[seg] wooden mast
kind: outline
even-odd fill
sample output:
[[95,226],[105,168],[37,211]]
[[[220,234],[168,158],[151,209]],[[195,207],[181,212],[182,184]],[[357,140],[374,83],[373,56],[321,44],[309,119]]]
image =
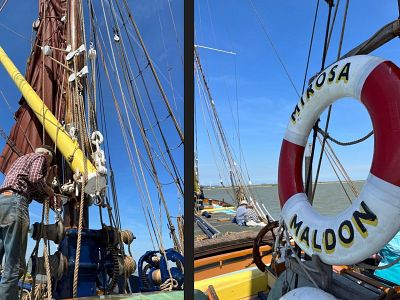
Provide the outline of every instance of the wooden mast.
[[[80,12],[81,2],[80,0],[69,0],[67,6],[67,21],[68,25],[67,38],[67,44],[71,45],[71,51],[75,51],[83,43],[82,40],[81,23],[82,17]],[[78,84],[76,85],[72,83],[67,89],[66,114],[65,120],[67,127],[71,128],[71,126],[78,128],[77,117],[74,112],[79,104],[79,99],[76,99],[76,95],[79,95],[79,91],[76,91],[76,87],[80,86],[79,81],[79,76],[74,80],[78,80]],[[77,228],[79,221],[79,207],[78,205],[79,201],[75,198],[71,198],[64,207],[64,224],[66,228]],[[81,56],[73,58],[72,70],[76,65],[76,70],[79,71],[83,66],[83,60]],[[85,204],[83,216],[83,227],[87,228],[89,224],[89,219],[88,206]]]

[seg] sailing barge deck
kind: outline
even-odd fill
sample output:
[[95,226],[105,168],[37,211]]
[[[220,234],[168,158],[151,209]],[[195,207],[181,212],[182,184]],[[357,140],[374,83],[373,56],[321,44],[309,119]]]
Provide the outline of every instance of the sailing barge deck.
[[[231,222],[236,213],[236,209],[227,203],[211,200],[213,204],[213,208],[210,206],[205,206],[204,210],[199,211],[195,217],[194,232],[194,236],[195,240],[194,245],[194,280],[197,281],[231,272],[248,269],[255,266],[253,260],[253,247],[255,239],[260,230],[260,227],[241,226]],[[261,255],[272,248],[268,245],[272,243],[273,239],[271,234],[267,234],[263,240],[263,246],[260,247]],[[208,238],[199,224],[199,222],[203,222],[213,229],[217,231],[213,238]],[[201,213],[207,212],[208,218]]]

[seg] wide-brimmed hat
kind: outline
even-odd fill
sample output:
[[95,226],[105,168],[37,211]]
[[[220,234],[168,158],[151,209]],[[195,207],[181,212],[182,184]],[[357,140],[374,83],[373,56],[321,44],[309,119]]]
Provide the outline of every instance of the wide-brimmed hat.
[[245,205],[243,204],[247,205],[248,205],[248,204],[247,200],[243,200],[238,204],[241,205]]

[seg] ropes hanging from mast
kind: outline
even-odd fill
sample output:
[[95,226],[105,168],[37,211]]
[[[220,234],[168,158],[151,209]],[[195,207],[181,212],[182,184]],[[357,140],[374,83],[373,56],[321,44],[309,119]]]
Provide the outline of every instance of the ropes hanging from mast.
[[[152,234],[148,225],[147,215],[144,208],[144,203],[146,202],[144,199],[144,193],[142,189],[142,185],[140,182],[140,177],[136,168],[130,148],[122,119],[121,111],[118,104],[113,87],[110,80],[110,76],[105,60],[103,53],[102,48],[97,38],[95,41],[100,55],[106,76],[110,85],[111,94],[117,110],[117,114],[122,130],[125,145],[127,148],[128,157],[130,162],[132,173],[137,184],[139,195],[139,197],[149,232],[150,237]],[[94,15],[94,8],[92,2],[90,2],[91,21],[93,25],[92,27],[96,29],[96,23]],[[106,126],[104,108],[103,109],[103,120],[104,126]],[[147,192],[148,191],[146,182],[144,182],[144,186]],[[150,201],[146,203],[152,203]]]
[[274,53],[282,67],[295,92],[300,99],[300,95],[299,92],[298,92],[293,80],[284,63],[275,46],[262,20],[260,15],[256,9],[252,0],[248,0],[256,16],[271,47]]
[[214,131],[221,155],[227,164],[231,184],[235,192],[235,198],[237,205],[241,201],[245,199],[251,203],[255,203],[254,208],[259,217],[263,219],[265,218],[265,213],[270,214],[262,211],[250,189],[243,178],[243,173],[240,167],[235,160],[223,128],[216,109],[215,104],[213,99],[204,74],[199,55],[196,48],[194,47],[195,69],[198,73],[198,75],[202,82],[206,95],[205,99],[207,99],[206,104],[209,110],[210,118]]
[[[66,3],[67,7],[64,14],[56,17],[46,9],[54,4],[47,1],[40,2],[45,11],[41,15],[40,26],[46,27],[53,22],[59,22],[57,34],[61,36],[64,30],[68,32],[68,37],[62,39],[63,44],[51,44],[52,38],[43,39],[32,48],[41,58],[41,70],[47,70],[49,61],[59,74],[53,79],[58,83],[51,101],[64,104],[62,108],[56,107],[52,112],[67,129],[71,139],[77,141],[76,148],[82,149],[84,170],[74,176],[74,180],[71,184],[72,193],[67,195],[67,205],[75,209],[73,219],[68,221],[73,229],[77,228],[76,251],[74,273],[71,289],[74,297],[79,295],[78,279],[85,268],[85,261],[80,262],[83,237],[83,233],[89,231],[86,216],[88,199],[98,206],[102,229],[111,228],[116,230],[117,243],[107,250],[113,257],[113,273],[110,286],[103,286],[105,293],[110,292],[116,283],[118,275],[118,257],[126,258],[122,238],[119,234],[121,227],[121,219],[116,191],[115,177],[110,158],[107,162],[109,183],[107,191],[103,190],[91,198],[86,193],[86,183],[88,175],[86,160],[91,164],[99,153],[99,141],[92,137],[101,126],[106,137],[106,153],[110,156],[107,129],[108,112],[103,98],[101,76],[106,76],[120,125],[129,161],[153,247],[158,249],[165,262],[170,261],[167,246],[163,222],[166,217],[168,230],[176,250],[183,254],[183,245],[176,235],[175,226],[170,215],[167,200],[170,185],[175,184],[179,202],[183,195],[183,177],[175,154],[183,152],[183,135],[178,122],[155,70],[156,66],[152,62],[140,34],[139,29],[125,3],[125,8],[121,9],[117,0],[101,1],[103,16],[100,22],[96,19],[92,1],[88,1],[90,20],[87,41],[83,10],[83,2],[79,0],[72,0]],[[131,49],[125,48],[125,38],[120,31],[115,5],[122,19],[127,14],[140,40],[139,49],[146,55],[146,65],[142,67],[131,40],[125,22],[124,27]],[[160,284],[161,289],[177,288],[168,263],[166,269],[170,278]],[[40,87],[37,92],[45,99],[47,95],[45,89],[48,83],[47,73],[39,77]],[[156,89],[152,91],[144,75],[147,68],[152,73]],[[45,262],[49,265],[50,248],[46,242],[44,249]],[[161,104],[152,99],[151,94],[159,92],[164,100]],[[179,140],[176,146],[167,135],[176,131]],[[72,177],[71,172],[63,168],[63,184]],[[104,222],[102,209],[107,208],[110,227]],[[47,285],[47,297],[51,298],[53,289],[50,281]],[[44,119],[44,125],[49,122],[44,116],[45,104],[40,117]],[[177,225],[182,237],[182,218]],[[171,91],[175,93],[172,83],[172,77],[169,71]],[[134,63],[128,53],[129,49],[134,55]],[[46,215],[46,223],[48,223],[49,211],[47,206]],[[47,272],[48,281],[55,275]],[[104,74],[100,73],[99,66],[104,67]],[[47,136],[41,132],[41,139],[45,140]],[[139,72],[132,70],[135,63]],[[104,40],[102,34],[106,29],[107,33]],[[62,161],[60,165],[66,166],[68,162]],[[143,84],[139,87],[139,75]],[[74,24],[66,30],[68,23]],[[104,21],[105,27],[98,26]],[[179,270],[183,271],[183,266],[178,266]],[[158,245],[154,245],[153,236]],[[86,45],[91,45],[88,52]],[[153,204],[158,203],[158,210]],[[156,188],[151,187],[153,181]],[[172,7],[170,13],[173,19]],[[141,95],[147,95],[148,100]],[[60,125],[60,131],[65,129]],[[56,41],[61,40],[57,35]],[[110,9],[106,10],[107,3]]]
[[[175,228],[172,222],[169,214],[168,209],[164,196],[155,166],[147,138],[144,133],[142,125],[140,129],[146,152],[148,156],[151,166],[152,172],[156,180],[156,186],[160,197],[163,204],[172,238],[175,246],[178,251],[182,252],[182,249],[176,236]],[[128,122],[128,128],[135,147],[135,151],[138,153],[137,147],[132,130],[132,127],[127,109],[127,105],[126,98],[122,89],[121,82],[118,71],[113,50],[111,44],[110,44],[112,56],[113,57],[114,65],[123,102]],[[103,9],[104,19],[107,20],[105,13],[103,4],[102,3]],[[114,12],[112,2],[111,5],[111,10],[114,15]],[[108,29],[109,41],[111,40]],[[106,28],[108,28],[107,21],[106,22]],[[122,43],[122,39],[118,42]],[[137,114],[136,117],[140,117]]]
[[6,5],[8,1],[9,0],[3,0],[3,1],[0,5],[0,14]]
[[[109,14],[114,25],[114,37],[118,36],[118,41],[114,41],[114,45],[110,43],[108,48],[111,48],[111,56],[109,60],[117,80],[122,99],[122,104],[124,108],[124,116],[119,106],[118,101],[114,92],[112,92],[113,97],[119,117],[120,123],[132,168],[135,180],[142,182],[137,184],[140,190],[144,183],[148,201],[143,202],[144,198],[140,196],[142,203],[146,203],[152,207],[150,195],[147,188],[146,179],[142,169],[142,165],[146,167],[157,188],[158,193],[161,198],[169,225],[171,236],[178,251],[183,251],[175,235],[174,226],[170,218],[164,195],[162,188],[163,184],[159,181],[154,158],[159,159],[171,176],[175,172],[174,181],[177,185],[179,192],[183,195],[182,180],[172,156],[171,148],[168,145],[156,113],[155,108],[152,104],[149,92],[144,82],[145,89],[149,99],[150,106],[162,139],[167,153],[171,159],[172,171],[165,158],[157,139],[155,139],[157,146],[160,151],[159,155],[153,154],[154,150],[150,143],[149,137],[146,131],[144,121],[139,104],[140,103],[147,121],[150,123],[150,119],[139,91],[130,65],[128,61],[125,47],[124,38],[121,34],[119,27],[113,2],[109,1],[110,10]],[[130,115],[133,116],[139,130],[147,157],[148,162],[146,164],[145,157],[140,152],[133,131],[133,124],[130,120]],[[131,42],[124,22],[123,22],[125,30],[136,63],[140,74],[144,83],[143,73],[140,69],[139,63]],[[103,56],[102,45],[97,41],[96,46],[100,54],[109,82],[111,79],[110,74],[107,70],[107,66]],[[128,140],[128,136],[132,142],[135,150],[138,169],[142,175],[138,175],[133,156],[129,153],[131,152]],[[91,4],[92,24],[92,28],[96,29],[93,7]],[[116,0],[115,3],[120,14],[121,19],[124,20],[119,4]],[[103,3],[103,15],[107,29],[108,23]],[[155,226],[160,234],[160,225],[157,225],[155,214],[153,216]],[[122,85],[124,81],[129,95],[125,95]],[[152,124],[149,128],[151,133],[155,136],[154,126]],[[111,41],[110,29],[108,31],[108,40]],[[120,77],[119,73],[119,67],[122,72]],[[118,67],[117,61],[119,61],[120,66]],[[158,246],[163,248],[162,243]],[[115,47],[115,54],[112,47]],[[147,223],[147,213],[145,213]],[[158,240],[162,240],[161,235]],[[99,32],[101,40],[101,32]],[[112,90],[112,83],[110,87]],[[122,121],[124,118],[126,122]]]
[[[329,33],[329,29],[330,25],[333,29],[334,23],[330,24],[330,20],[332,8],[334,5],[333,0],[327,1],[329,8],[327,21],[325,37],[324,50],[322,59],[322,63],[321,70],[323,70],[325,66],[325,61],[329,45],[330,34]],[[327,138],[327,135],[324,135],[322,142],[320,154],[318,162],[315,180],[314,184],[313,191],[310,198],[312,202],[315,195],[319,175],[325,146]],[[344,34],[347,17],[348,8],[349,0],[347,0],[343,21],[337,57],[338,60],[341,54],[341,50]],[[331,104],[328,109],[327,117],[325,125],[325,129],[324,132],[327,133],[329,125],[332,108]],[[315,138],[312,143],[315,144]],[[318,127],[318,124],[315,125]],[[311,168],[311,163],[310,166]]]
[[153,63],[145,46],[142,38],[136,23],[130,11],[130,9],[128,5],[126,0],[123,0],[127,13],[128,11],[128,16],[134,28],[145,55],[152,72],[156,81],[158,87],[162,95],[162,97],[165,103],[169,113],[171,117],[182,142],[183,143],[184,142],[184,138],[183,133],[177,121],[173,112],[172,111],[170,104],[162,86],[160,82],[155,69],[153,65]]
[[[130,66],[127,61],[125,48],[123,40],[121,40],[121,54],[123,58],[124,64],[121,63],[124,73],[128,77],[126,80],[128,89],[131,93],[131,99],[134,105],[135,111],[135,120],[139,123],[139,127],[144,129],[140,132],[150,149],[149,141],[144,128],[144,124],[141,116],[139,106],[137,103],[137,98],[139,98],[141,106],[147,121],[150,125],[150,119],[146,109],[135,79],[131,75],[132,71]],[[158,117],[154,105],[153,101],[150,95],[149,90],[143,75],[143,72],[139,71],[139,75],[145,90],[150,106],[152,114],[154,118],[164,146],[172,167],[175,178],[174,180],[176,183],[181,195],[183,196],[183,181],[182,177],[179,173],[175,160],[172,155],[170,146],[169,146],[164,132],[161,127],[161,122]],[[137,56],[129,37],[125,22],[123,22],[125,31],[129,42],[130,48],[134,56],[135,63],[138,69],[140,68]],[[170,175],[173,177],[172,173],[164,156],[158,139],[155,139],[163,163]],[[120,8],[117,1],[116,4],[122,20],[124,19]],[[114,14],[114,24],[118,29],[118,23]],[[156,136],[152,126],[149,126],[153,136]],[[135,95],[132,84],[134,84],[136,91],[137,97]]]

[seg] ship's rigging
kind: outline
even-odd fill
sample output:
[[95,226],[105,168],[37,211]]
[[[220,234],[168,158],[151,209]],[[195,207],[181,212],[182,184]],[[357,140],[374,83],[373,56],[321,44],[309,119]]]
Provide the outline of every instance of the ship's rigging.
[[[233,198],[237,205],[241,200],[246,200],[253,204],[258,216],[264,219],[266,214],[272,218],[268,212],[259,205],[256,198],[247,182],[250,182],[250,179],[246,180],[244,176],[244,171],[238,163],[234,155],[223,128],[215,106],[215,103],[213,99],[200,61],[200,57],[196,48],[194,48],[195,70],[195,78],[198,88],[198,93],[202,109],[204,124],[210,144],[210,147],[213,147],[205,118],[206,112],[209,117],[215,140],[217,141],[218,148],[220,157],[222,158],[223,166],[229,175],[231,185],[235,193]],[[220,183],[223,185],[222,178]]]
[[[39,113],[45,126],[41,126],[23,98],[23,107],[16,116],[17,122],[9,137],[2,128],[1,134],[9,147],[3,151],[1,167],[4,173],[15,158],[31,151],[43,142],[51,143],[44,129],[48,120],[45,113],[46,105],[61,124],[60,131],[65,131],[83,151],[83,165],[78,176],[69,170],[67,159],[58,154],[58,163],[60,170],[60,194],[66,194],[76,200],[68,200],[68,196],[64,195],[64,221],[66,228],[77,229],[77,250],[70,295],[79,295],[78,288],[80,245],[85,242],[86,229],[89,225],[87,202],[99,207],[98,216],[104,232],[110,228],[116,231],[117,244],[105,249],[104,255],[114,262],[113,272],[108,281],[102,281],[103,292],[111,292],[118,283],[117,276],[129,276],[133,270],[130,247],[127,254],[122,242],[132,243],[133,239],[129,233],[123,233],[119,200],[121,196],[117,197],[117,175],[112,163],[111,154],[122,150],[121,144],[115,144],[110,103],[114,105],[137,194],[131,188],[132,198],[128,205],[137,206],[139,198],[144,220],[155,252],[148,257],[158,257],[160,264],[149,261],[153,268],[161,270],[161,281],[155,285],[147,280],[149,268],[145,271],[143,290],[175,288],[182,285],[175,277],[184,271],[179,255],[183,253],[182,236],[178,239],[178,233],[183,234],[183,220],[180,214],[171,216],[170,207],[180,207],[183,196],[182,156],[184,139],[181,127],[182,121],[182,99],[173,78],[183,70],[181,65],[174,70],[169,66],[167,78],[151,58],[131,9],[125,0],[103,0],[99,2],[74,0],[68,2],[55,1],[39,1],[39,17],[33,24],[34,40],[32,44],[32,54],[28,64],[27,79],[44,101],[43,110]],[[89,160],[95,164],[97,171],[108,172],[108,188],[104,191],[99,190],[89,199],[85,192],[87,177],[89,173],[87,166]],[[168,22],[162,21],[158,10],[160,30],[169,23],[174,28],[176,47],[181,49],[179,36],[174,17],[174,11],[168,1]],[[53,271],[50,277],[49,250],[44,236],[44,256],[47,278],[47,294],[50,298],[55,288],[50,280],[54,275]],[[167,250],[165,231],[169,232],[176,255]],[[42,217],[49,223],[49,206],[45,203]],[[119,292],[132,291],[126,280]],[[176,262],[177,268],[171,271],[170,259]],[[37,257],[39,238],[33,253]],[[101,131],[104,135],[105,152],[101,149],[103,137]],[[175,105],[171,105],[169,98],[174,98]],[[162,226],[166,218],[168,228]],[[58,152],[59,146],[56,141],[55,148]],[[59,210],[56,218],[62,218]],[[108,214],[108,222],[103,216]],[[165,82],[169,89],[164,89]],[[160,266],[165,263],[165,270]]]
[[[374,134],[373,131],[362,137],[353,141],[347,142],[342,142],[330,136],[328,132],[331,117],[332,107],[330,103],[327,113],[324,129],[320,128],[320,118],[313,126],[311,158],[311,163],[307,166],[309,167],[304,190],[312,206],[316,190],[320,173],[323,154],[325,154],[346,196],[351,203],[353,198],[359,196],[359,193],[334,151],[329,141],[341,146],[355,145],[364,141]],[[319,265],[319,255],[313,254],[312,258],[305,256],[304,260],[311,260],[308,264],[301,261],[301,255],[300,248],[304,249],[301,244],[296,242],[295,248],[289,242],[291,238],[288,233],[287,222],[280,224],[278,231],[286,241],[283,243],[290,247],[292,255],[297,262],[293,265],[289,262],[285,262],[288,267],[285,272],[292,272],[295,276],[295,281],[294,285],[286,281],[282,282],[285,287],[282,291],[282,295],[286,293],[292,288],[297,289],[298,285],[299,274],[306,277],[308,281],[318,288],[332,293],[336,296],[342,292],[338,291],[343,288],[346,293],[351,289],[349,285],[343,284],[338,288],[331,289],[335,281],[332,268],[331,263],[327,264],[321,264],[318,271],[310,269]],[[399,35],[399,30],[394,24],[398,24],[398,20],[388,24],[378,31],[369,39],[343,56],[341,53],[344,36],[349,4],[347,0],[343,14],[343,20],[339,38],[337,56],[333,60],[333,65],[342,59],[354,55],[368,54],[390,40]],[[327,56],[338,10],[340,1],[335,4],[334,1],[326,1],[328,5],[328,11],[320,71],[309,80],[309,89],[316,78],[322,76],[326,65]],[[373,275],[372,270],[388,268],[399,262],[399,259],[395,259],[391,263],[381,266],[370,265],[369,263],[356,263],[356,266],[361,268],[361,273]],[[317,1],[314,22],[311,37],[306,69],[304,77],[303,88],[304,92],[310,58],[319,6],[319,1]],[[316,150],[315,146],[318,140],[321,146],[320,153],[317,163],[315,182],[311,186],[312,177],[311,173],[312,163]],[[327,282],[323,283],[318,279],[327,275],[332,277]],[[380,248],[391,239],[396,232],[396,228],[393,234],[381,244]],[[261,271],[266,266],[260,261],[257,265]],[[367,259],[373,252],[369,250],[370,252],[364,255],[362,259]],[[275,256],[280,255],[275,252],[273,258],[272,265],[276,266]],[[345,182],[353,195],[349,195],[344,184]],[[367,190],[368,180],[362,193],[368,194]],[[380,287],[384,283],[377,281],[374,285]],[[380,297],[389,296],[389,292],[382,293]],[[284,179],[280,178],[279,183],[284,186]],[[262,239],[264,233],[260,232],[258,239]],[[380,147],[375,140],[375,150]],[[366,251],[373,245],[366,244]],[[259,248],[256,247],[253,253],[257,254]],[[274,247],[279,247],[278,238]],[[286,256],[284,260],[291,260],[291,257]],[[371,175],[373,172],[373,162],[371,168]],[[367,277],[363,279],[367,281],[371,278]],[[300,266],[301,271],[295,269]],[[317,277],[312,275],[316,271]],[[343,298],[352,298],[347,295]],[[356,290],[361,293],[363,289]],[[285,153],[282,149],[281,156]],[[281,157],[280,164],[284,161]],[[362,103],[370,109],[366,103]],[[337,259],[343,259],[339,255]],[[274,273],[279,274],[275,269]],[[378,128],[377,135],[380,134]],[[318,221],[313,220],[318,225]],[[376,123],[373,124],[375,129]],[[369,273],[365,272],[370,269]],[[335,11],[332,10],[336,6]],[[338,173],[342,173],[340,177]],[[299,211],[302,209],[298,207]]]

